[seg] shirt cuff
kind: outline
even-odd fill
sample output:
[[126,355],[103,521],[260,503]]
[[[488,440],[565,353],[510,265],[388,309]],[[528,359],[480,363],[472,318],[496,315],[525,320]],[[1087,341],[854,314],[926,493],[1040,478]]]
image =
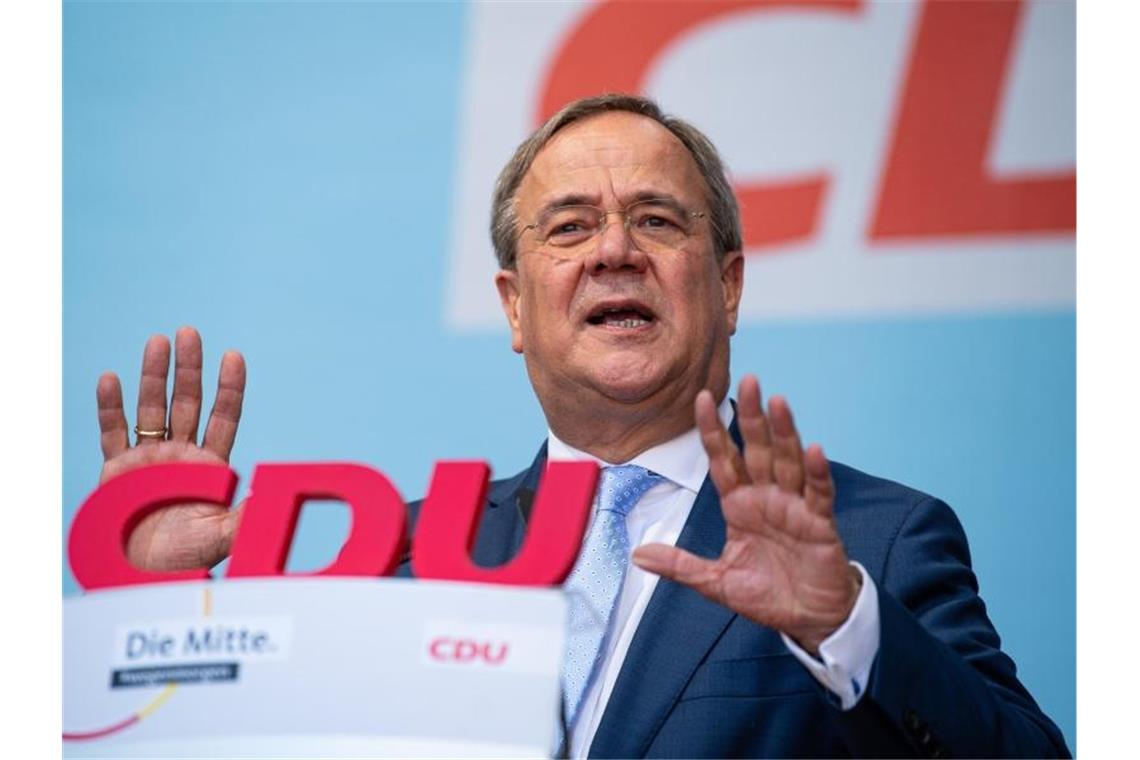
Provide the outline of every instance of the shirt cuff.
[[880,620],[877,589],[866,570],[857,562],[851,561],[851,565],[857,568],[862,578],[860,593],[848,618],[841,626],[820,644],[818,659],[808,653],[786,634],[780,635],[790,651],[829,692],[836,697],[842,710],[849,710],[855,706],[865,691],[880,642]]

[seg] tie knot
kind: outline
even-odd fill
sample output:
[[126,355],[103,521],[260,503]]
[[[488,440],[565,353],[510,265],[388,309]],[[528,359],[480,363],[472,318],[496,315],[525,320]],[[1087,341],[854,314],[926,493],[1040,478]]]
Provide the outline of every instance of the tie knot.
[[598,511],[613,511],[625,517],[643,494],[655,485],[664,481],[663,477],[636,465],[613,466],[602,469],[599,491]]

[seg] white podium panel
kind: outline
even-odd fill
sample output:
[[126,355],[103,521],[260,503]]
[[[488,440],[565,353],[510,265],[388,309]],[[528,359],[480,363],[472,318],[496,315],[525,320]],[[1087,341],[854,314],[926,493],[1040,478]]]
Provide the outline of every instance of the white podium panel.
[[207,757],[544,756],[551,752],[559,706],[559,667],[563,651],[566,604],[561,590],[387,579],[343,578],[282,578],[173,583],[94,592],[64,601],[64,754],[68,757]]

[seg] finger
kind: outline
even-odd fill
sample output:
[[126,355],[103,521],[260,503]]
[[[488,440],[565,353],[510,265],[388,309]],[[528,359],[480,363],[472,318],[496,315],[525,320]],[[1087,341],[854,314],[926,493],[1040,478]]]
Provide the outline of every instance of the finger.
[[241,354],[235,351],[228,351],[223,356],[220,367],[217,392],[203,440],[203,447],[216,453],[224,460],[228,461],[235,439],[242,408],[246,378],[246,370],[244,360]]
[[97,386],[97,402],[101,449],[105,460],[109,460],[129,447],[129,440],[120,381],[114,373],[107,372],[100,376]]
[[[166,389],[170,358],[170,345],[168,339],[161,335],[153,335],[148,341],[145,347],[139,389],[136,423],[138,429],[148,431],[162,430],[166,423]],[[136,445],[155,445],[161,438],[140,438]]]
[[658,543],[641,546],[633,552],[631,559],[637,566],[646,571],[693,588],[702,594],[720,602],[720,575],[717,561],[699,557],[691,553],[673,546]]
[[781,489],[798,494],[802,493],[804,485],[803,458],[803,451],[799,436],[795,426],[790,408],[783,397],[775,396],[769,401],[769,419],[772,435],[774,455],[773,470],[777,482]]
[[202,345],[200,335],[193,327],[184,327],[178,330],[175,340],[175,366],[170,408],[170,439],[196,443],[202,402]]
[[811,511],[821,516],[830,517],[833,509],[835,494],[834,482],[831,476],[829,464],[821,447],[817,444],[812,444],[806,451],[804,457],[804,467],[806,482],[805,499]]
[[739,452],[720,419],[712,393],[703,389],[696,397],[695,406],[695,415],[702,443],[709,457],[709,473],[719,493],[724,496],[740,484],[749,482]]
[[759,383],[755,375],[746,375],[741,381],[739,388],[738,421],[744,444],[744,456],[746,468],[753,483],[760,484],[772,483],[774,477],[772,469],[773,459],[772,442],[768,422],[763,412]]

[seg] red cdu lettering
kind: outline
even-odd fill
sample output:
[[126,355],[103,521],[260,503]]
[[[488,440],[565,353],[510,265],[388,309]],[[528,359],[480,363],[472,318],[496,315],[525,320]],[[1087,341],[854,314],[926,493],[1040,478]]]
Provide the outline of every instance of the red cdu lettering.
[[310,499],[331,499],[347,502],[352,516],[350,533],[337,559],[322,570],[304,575],[373,576],[389,575],[395,570],[405,547],[406,505],[391,482],[378,471],[364,465],[339,464],[264,464],[256,466],[251,487],[252,493],[245,507],[235,540],[227,577],[240,577],[284,575],[285,565],[303,503]]
[[[597,466],[593,463],[550,463],[535,500],[526,540],[517,557],[499,569],[475,567],[469,557],[481,512],[490,469],[480,462],[442,462],[436,467],[430,492],[423,505],[416,536],[414,567],[419,578],[546,586],[563,582],[577,557],[596,484]],[[321,571],[297,575],[391,576],[406,549],[406,505],[388,478],[370,467],[352,464],[261,464],[255,469],[252,487],[233,545],[227,577],[285,576],[285,565],[303,503],[310,498],[346,501],[352,511],[352,529],[337,559]],[[95,490],[78,510],[69,535],[69,560],[79,584],[87,590],[128,585],[209,578],[207,569],[179,572],[148,572],[132,566],[125,556],[125,543],[138,523],[153,511],[178,503],[205,502],[229,506],[238,477],[224,465],[168,464],[143,467],[108,481]]]
[[422,504],[417,526],[412,563],[415,575],[423,579],[468,581],[516,585],[548,586],[560,584],[569,574],[577,557],[596,487],[598,468],[594,462],[551,462],[547,466],[535,498],[534,507],[527,525],[527,535],[516,557],[499,568],[485,568],[474,565],[470,557],[484,503],[489,471],[486,463],[453,461],[437,463],[427,497]]
[[81,505],[74,519],[69,534],[68,551],[70,566],[79,585],[88,590],[140,584],[205,579],[210,576],[207,569],[171,572],[144,571],[131,564],[125,554],[126,542],[139,522],[154,511],[177,503],[206,502],[229,507],[237,482],[237,475],[223,464],[170,463],[152,465],[127,472],[103,483]]
[[[649,13],[643,4],[611,0],[595,5],[568,34],[555,56],[539,93],[536,123],[541,123],[572,99],[608,92],[642,93],[651,66],[667,47],[700,26],[735,14],[765,10],[840,12],[852,14],[861,10],[863,0],[730,0],[723,2],[674,2],[655,4]],[[746,248],[753,249],[810,237],[818,226],[822,199],[829,183],[828,173],[821,171],[783,182],[740,184],[735,188],[740,201]]]
[[507,642],[496,643],[491,641],[479,642],[468,639],[453,639],[449,637],[439,637],[431,641],[428,648],[429,656],[434,660],[441,662],[463,663],[464,664],[481,662],[490,666],[497,666],[504,663],[508,654],[509,646]]
[[875,239],[908,237],[1030,232],[1067,232],[1075,229],[1076,180],[1074,171],[1047,172],[1003,179],[992,178],[986,167],[986,155],[993,136],[1003,84],[1007,77],[1014,33],[1026,7],[1020,0],[993,2],[927,2],[922,8],[877,209],[869,235]]
[[433,660],[445,660],[446,656],[444,652],[444,647],[451,642],[449,638],[436,638],[429,643],[429,654]]

